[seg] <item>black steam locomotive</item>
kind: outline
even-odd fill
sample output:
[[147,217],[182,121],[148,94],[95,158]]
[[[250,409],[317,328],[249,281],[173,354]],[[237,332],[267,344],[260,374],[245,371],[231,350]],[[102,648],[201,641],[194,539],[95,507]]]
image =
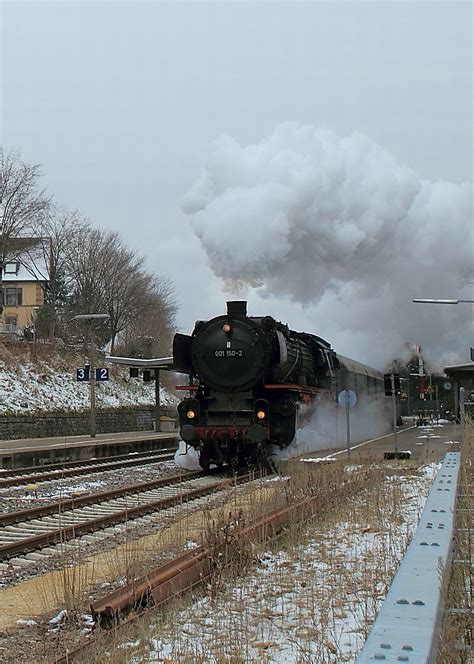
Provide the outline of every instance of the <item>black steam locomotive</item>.
[[190,375],[189,386],[180,386],[191,394],[178,405],[181,438],[198,451],[201,465],[206,470],[211,464],[240,466],[266,459],[273,444],[284,449],[294,438],[302,405],[322,398],[334,402],[340,390],[351,389],[358,393],[383,394],[383,377],[380,372],[336,354],[327,341],[315,335],[293,331],[270,316],[248,318],[245,301],[227,302],[227,313],[207,321],[197,321],[192,335],[175,334],[173,346],[173,365],[176,370]]

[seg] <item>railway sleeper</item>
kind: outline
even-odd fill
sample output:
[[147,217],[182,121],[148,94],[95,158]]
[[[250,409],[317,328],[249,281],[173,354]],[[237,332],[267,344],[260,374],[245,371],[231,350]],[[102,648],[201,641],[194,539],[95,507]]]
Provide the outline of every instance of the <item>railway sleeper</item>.
[[41,561],[48,560],[51,556],[41,550],[40,552],[32,552],[25,554],[25,558],[29,560],[36,561],[36,562]]
[[[24,531],[33,531],[39,533],[44,533],[49,532],[50,528],[44,524],[34,524],[30,522],[26,523],[28,524],[23,524],[18,526],[17,528],[17,532]],[[13,531],[8,531],[11,532]]]

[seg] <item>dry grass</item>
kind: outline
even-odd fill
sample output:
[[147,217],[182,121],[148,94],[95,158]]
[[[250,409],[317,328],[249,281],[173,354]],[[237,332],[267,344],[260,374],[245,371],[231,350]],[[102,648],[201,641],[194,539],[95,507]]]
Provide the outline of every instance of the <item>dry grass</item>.
[[58,573],[52,577],[52,582],[44,586],[45,602],[45,607],[53,605],[66,610],[70,622],[75,623],[79,615],[87,605],[89,589],[94,577],[94,565],[84,566],[85,556],[84,546],[78,545],[73,547],[64,548],[61,553],[61,567]]
[[[347,471],[342,462],[325,465],[295,463],[288,466],[289,480],[282,482],[262,482],[259,490],[249,487],[230,487],[225,497],[219,497],[212,508],[199,509],[189,514],[185,505],[178,505],[161,530],[153,535],[135,542],[131,535],[117,548],[102,555],[101,571],[122,583],[133,580],[192,542],[201,543],[225,554],[214,558],[214,572],[189,609],[191,600],[184,598],[161,612],[155,610],[149,618],[120,629],[115,633],[95,633],[93,647],[78,661],[139,664],[154,661],[205,664],[265,662],[284,644],[287,653],[286,660],[300,663],[340,664],[360,648],[402,557],[421,510],[420,492],[426,492],[430,482],[425,478],[414,479],[410,496],[401,486],[404,481],[398,474],[383,481],[383,472],[375,466],[352,467]],[[250,542],[238,539],[238,524],[248,524],[271,509],[294,504],[299,498],[318,495],[316,509],[305,514],[305,524],[293,521],[274,544],[265,543],[261,534]],[[59,608],[67,607],[73,616],[87,608],[90,585],[78,558],[77,565],[66,567],[57,581],[55,590]],[[60,633],[51,645],[59,655],[64,653],[66,642],[72,643],[71,634]],[[410,519],[402,508],[409,501],[412,511]],[[52,661],[50,656],[34,660],[40,662]],[[99,569],[97,564],[94,569],[96,583]]]
[[[306,464],[295,465],[290,480],[276,490],[263,489],[250,502],[238,501],[229,512],[229,506],[205,515],[204,539],[207,544],[231,545],[236,521],[252,519],[275,507],[290,504],[300,497],[315,493],[321,497],[315,514],[306,516],[312,528],[293,522],[273,547],[260,541],[241,542],[230,566],[225,567],[218,558],[215,562],[215,573],[202,593],[197,596],[191,610],[182,611],[175,607],[162,613],[160,618],[121,631],[115,649],[109,644],[109,655],[88,653],[83,661],[120,663],[133,662],[165,661],[181,663],[267,662],[277,646],[283,642],[288,653],[287,661],[332,663],[347,661],[347,651],[355,652],[363,642],[411,536],[421,509],[421,502],[417,494],[419,488],[428,489],[429,481],[419,478],[410,498],[413,513],[410,521],[405,520],[401,506],[408,498],[400,487],[400,480],[381,482],[380,470],[366,467],[345,472],[342,462],[327,466],[314,468]],[[253,559],[256,567],[250,576],[241,577]],[[155,660],[149,660],[150,651],[155,651]],[[349,620],[353,630],[343,628]]]
[[453,555],[453,561],[445,599],[445,610],[438,650],[437,664],[472,664],[474,660],[474,622],[472,611],[474,604],[474,568],[473,563],[474,541],[474,530],[472,520],[472,512],[474,508],[473,490],[474,482],[474,422],[471,418],[466,423],[461,455],[461,461],[455,519],[455,531]]

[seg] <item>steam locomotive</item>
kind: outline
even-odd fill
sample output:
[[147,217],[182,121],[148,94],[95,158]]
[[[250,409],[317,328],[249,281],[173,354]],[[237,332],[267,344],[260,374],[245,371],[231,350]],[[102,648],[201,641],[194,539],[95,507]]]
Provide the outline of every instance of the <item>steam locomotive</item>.
[[306,404],[310,406],[319,400],[335,403],[340,390],[351,389],[358,395],[366,394],[375,395],[384,394],[383,375],[376,370],[335,353],[328,342],[315,335],[293,331],[270,316],[257,317],[247,316],[247,304],[244,300],[227,302],[227,313],[205,321],[197,321],[191,335],[176,334],[173,343],[173,365],[175,370],[189,375],[189,385],[180,387],[191,394],[178,405],[180,432],[183,441],[197,450],[202,468],[207,469],[212,465],[229,464],[236,467],[266,460],[274,446],[285,449],[293,440]]

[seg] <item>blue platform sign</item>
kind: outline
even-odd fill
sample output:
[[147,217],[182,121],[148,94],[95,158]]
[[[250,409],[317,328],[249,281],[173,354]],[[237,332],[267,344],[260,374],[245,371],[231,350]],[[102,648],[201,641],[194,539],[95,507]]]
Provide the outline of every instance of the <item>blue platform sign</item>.
[[354,391],[350,390],[342,390],[338,395],[338,404],[341,406],[349,406],[349,408],[353,408],[357,402],[357,396]]
[[96,368],[95,371],[95,380],[98,381],[108,381],[109,379],[109,369],[107,368]]
[[84,381],[89,381],[90,377],[89,368],[82,367],[76,369],[76,380],[81,382]]

